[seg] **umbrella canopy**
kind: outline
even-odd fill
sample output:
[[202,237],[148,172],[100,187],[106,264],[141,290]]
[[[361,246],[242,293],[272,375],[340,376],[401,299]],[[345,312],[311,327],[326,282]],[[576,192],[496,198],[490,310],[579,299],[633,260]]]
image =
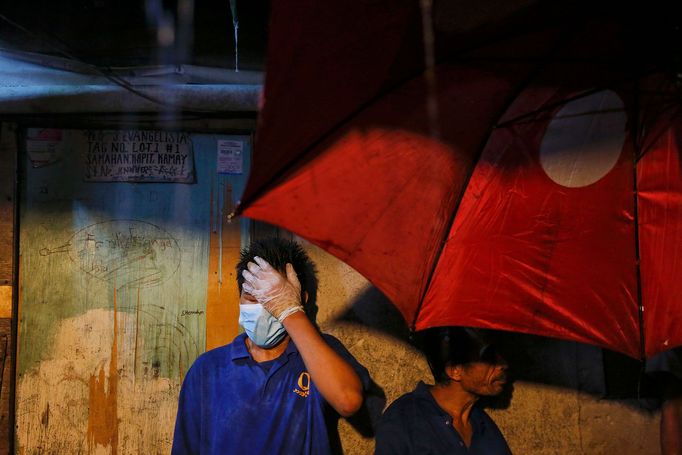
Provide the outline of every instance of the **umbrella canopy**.
[[414,329],[446,325],[465,325],[516,331],[591,343],[637,357],[651,356],[682,343],[682,273],[676,265],[682,246],[682,182],[678,147],[680,94],[678,89],[679,27],[667,4],[618,5],[532,1],[500,2],[420,2],[406,1],[273,4],[264,99],[256,140],[253,171],[239,210],[246,216],[278,224],[306,238],[353,266],[387,295]]

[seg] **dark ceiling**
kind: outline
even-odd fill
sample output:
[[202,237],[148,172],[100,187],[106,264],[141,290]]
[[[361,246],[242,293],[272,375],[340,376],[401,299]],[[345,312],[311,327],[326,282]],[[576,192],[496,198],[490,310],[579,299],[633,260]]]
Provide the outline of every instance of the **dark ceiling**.
[[[17,1],[5,0],[0,7],[0,50],[17,50],[69,57],[104,68],[153,65],[184,64],[229,68],[235,68],[235,40],[230,0],[27,0]],[[234,0],[231,5],[236,7],[239,26],[239,70],[264,70],[268,9],[268,0]]]

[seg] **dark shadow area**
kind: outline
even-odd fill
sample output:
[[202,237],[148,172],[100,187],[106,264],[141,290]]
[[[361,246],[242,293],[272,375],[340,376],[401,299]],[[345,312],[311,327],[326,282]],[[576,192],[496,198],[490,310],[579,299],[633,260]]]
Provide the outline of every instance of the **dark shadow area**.
[[607,350],[603,350],[605,392],[604,397],[610,399],[647,399],[658,398],[659,394],[657,389],[656,382],[651,374],[646,373],[645,366],[642,362],[619,353]]
[[382,412],[386,404],[386,396],[383,389],[372,380],[362,408],[354,415],[347,419],[354,429],[360,433],[363,437],[370,438],[374,438],[374,431],[382,414]]
[[383,293],[373,286],[370,286],[361,294],[355,298],[347,311],[336,319],[340,322],[348,322],[364,326],[391,336],[404,343],[412,345],[409,327],[397,309]]
[[495,396],[483,397],[479,399],[478,405],[487,409],[494,409],[498,410],[507,409],[511,406],[511,402],[513,397],[515,379],[509,375],[508,381],[505,385],[503,391],[499,395]]
[[498,349],[509,364],[514,378],[518,380],[580,390],[599,396],[604,394],[602,376],[592,369],[601,369],[600,348],[567,341],[525,334],[497,331],[496,336]]
[[[580,391],[601,399],[612,399],[623,400],[623,404],[645,412],[657,409],[659,404],[660,389],[651,375],[646,374],[641,362],[621,354],[590,345],[569,341],[518,333],[494,331],[498,351],[508,361],[510,379],[507,389],[500,396],[485,401],[484,406],[496,409],[509,408],[515,381],[522,381]],[[415,347],[408,325],[393,304],[375,287],[369,287],[353,301],[351,307],[336,320],[363,326],[390,336],[402,344]],[[424,378],[429,382],[432,378]]]
[[[379,419],[386,404],[386,397],[382,388],[372,380],[371,381],[363,405],[357,413],[347,419],[351,426],[362,436],[366,438],[374,438],[375,434],[374,430],[377,426]],[[336,455],[344,454],[338,430],[338,422],[339,416],[333,412],[327,417],[328,421],[329,437],[332,453]]]

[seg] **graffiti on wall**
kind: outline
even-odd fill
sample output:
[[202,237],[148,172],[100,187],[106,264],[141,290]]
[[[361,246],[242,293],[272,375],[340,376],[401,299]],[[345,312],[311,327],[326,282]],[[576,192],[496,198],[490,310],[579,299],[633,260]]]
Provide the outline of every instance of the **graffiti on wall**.
[[112,220],[87,226],[77,232],[64,244],[53,248],[45,247],[40,250],[40,255],[45,256],[57,253],[67,253],[71,261],[79,266],[81,271],[102,280],[133,287],[145,287],[157,285],[163,282],[176,272],[180,262],[180,251],[178,241],[158,226],[139,220]]

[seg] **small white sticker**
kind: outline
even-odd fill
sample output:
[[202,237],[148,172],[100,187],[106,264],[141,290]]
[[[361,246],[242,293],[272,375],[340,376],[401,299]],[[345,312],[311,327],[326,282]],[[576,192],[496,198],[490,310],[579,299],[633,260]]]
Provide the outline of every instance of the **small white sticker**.
[[58,161],[61,154],[63,145],[62,138],[62,130],[58,129],[50,129],[30,128],[27,130],[26,149],[30,162],[34,168],[46,166],[54,163]]
[[218,140],[217,172],[220,174],[236,174],[238,175],[243,173],[243,152],[244,146],[242,141],[228,140]]

